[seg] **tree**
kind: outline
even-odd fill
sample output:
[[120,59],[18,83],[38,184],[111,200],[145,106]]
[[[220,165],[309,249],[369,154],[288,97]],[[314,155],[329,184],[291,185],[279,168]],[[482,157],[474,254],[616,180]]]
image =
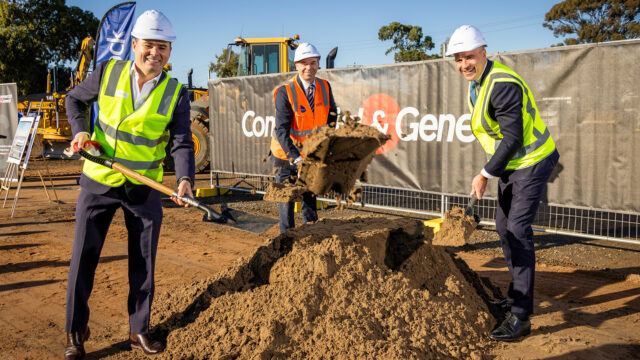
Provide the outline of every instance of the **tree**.
[[[211,62],[209,68],[209,72],[214,71],[218,78],[232,77],[236,75],[238,64],[239,56],[230,49],[226,47],[219,56],[215,56],[217,62]],[[230,52],[229,61],[227,61],[227,54],[229,50]]]
[[543,26],[553,31],[555,37],[561,37],[571,35],[576,36],[564,39],[564,44],[569,45],[627,39],[640,37],[640,0],[566,0],[553,6],[545,16]]
[[435,45],[429,35],[423,36],[422,28],[420,26],[406,25],[397,22],[393,22],[386,26],[382,26],[379,30],[378,35],[379,40],[383,41],[392,40],[394,45],[385,52],[385,56],[393,51],[397,51],[394,55],[395,62],[400,62],[425,60],[439,57],[436,55],[428,55],[426,51],[433,49]]
[[64,0],[2,0],[0,4],[0,69],[0,83],[9,82],[16,82],[20,94],[44,92],[46,87],[47,68],[58,67],[57,88],[61,90],[68,86],[71,69],[66,64],[77,60],[82,40],[86,37],[96,33],[99,21],[92,13],[74,6],[70,7],[66,6]]

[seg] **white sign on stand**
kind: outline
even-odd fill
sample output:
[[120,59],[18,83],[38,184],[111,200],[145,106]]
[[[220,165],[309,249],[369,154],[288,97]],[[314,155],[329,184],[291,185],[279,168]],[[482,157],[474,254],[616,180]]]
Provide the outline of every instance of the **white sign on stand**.
[[[17,180],[18,182],[11,214],[11,217],[13,217],[19,194],[31,151],[35,140],[40,117],[40,115],[34,116],[23,116],[19,121],[7,159],[8,166],[0,189],[0,193],[6,191],[3,203],[3,208],[5,207],[11,186],[11,183]],[[22,171],[18,180],[18,168],[21,167]],[[45,185],[45,190],[48,198],[49,196]]]
[[17,95],[17,87],[15,83],[6,83],[4,84],[0,84],[0,175],[5,172],[7,164],[7,158],[11,147],[11,143],[17,127],[19,116],[17,105],[18,96]]
[[[17,165],[21,164],[25,150],[27,149],[27,145],[31,136],[31,130],[32,130],[35,118],[32,116],[24,116],[19,121],[9,153],[7,160],[7,162]],[[38,120],[39,122],[39,115]],[[37,124],[36,127],[37,130]]]

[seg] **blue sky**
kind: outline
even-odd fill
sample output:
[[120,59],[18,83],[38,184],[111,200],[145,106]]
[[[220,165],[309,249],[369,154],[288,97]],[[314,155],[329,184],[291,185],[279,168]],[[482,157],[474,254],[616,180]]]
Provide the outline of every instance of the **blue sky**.
[[[185,84],[188,70],[193,67],[194,86],[206,87],[209,63],[236,37],[274,37],[300,35],[301,40],[315,44],[324,57],[335,45],[339,48],[335,67],[394,63],[393,54],[385,55],[385,51],[392,45],[390,41],[383,42],[377,39],[378,28],[394,21],[409,25],[421,25],[424,35],[430,35],[438,48],[457,27],[463,24],[473,24],[482,31],[488,43],[488,53],[544,48],[562,41],[552,35],[552,31],[542,27],[545,13],[560,0],[514,1],[438,1],[372,0],[366,1],[330,0],[311,2],[239,0],[235,1],[157,0],[138,0],[136,10],[136,17],[145,10],[154,9],[162,11],[172,21],[177,37],[170,60],[173,66],[172,74]],[[123,1],[67,0],[65,4],[91,11],[99,19],[113,6]]]

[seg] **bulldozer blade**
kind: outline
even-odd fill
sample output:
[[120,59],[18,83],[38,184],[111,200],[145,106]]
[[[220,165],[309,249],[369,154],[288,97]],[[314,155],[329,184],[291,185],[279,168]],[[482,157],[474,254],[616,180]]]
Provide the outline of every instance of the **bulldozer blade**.
[[[227,208],[221,213],[230,220],[223,224],[232,227],[245,231],[260,234],[266,231],[278,223],[278,220],[268,217],[260,215],[247,213],[242,211]],[[205,213],[202,221],[209,222],[216,222],[210,220]]]

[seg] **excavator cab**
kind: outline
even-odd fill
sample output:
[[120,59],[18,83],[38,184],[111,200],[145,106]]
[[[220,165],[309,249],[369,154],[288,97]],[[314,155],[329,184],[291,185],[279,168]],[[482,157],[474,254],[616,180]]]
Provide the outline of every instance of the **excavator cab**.
[[295,41],[299,40],[299,35],[292,37],[264,38],[245,38],[239,37],[234,40],[234,43],[229,44],[227,54],[229,58],[232,50],[239,55],[237,76],[258,75],[293,71],[294,67],[293,61],[294,57],[294,52],[298,45]]
[[[227,62],[229,62],[232,51],[239,55],[236,76],[259,75],[295,71],[294,58],[295,50],[298,46],[299,34],[292,37],[262,38],[245,38],[239,37],[234,40],[234,43],[228,44],[227,55]],[[326,58],[326,68],[330,69],[334,67],[334,61],[337,54],[337,46],[329,52]]]

